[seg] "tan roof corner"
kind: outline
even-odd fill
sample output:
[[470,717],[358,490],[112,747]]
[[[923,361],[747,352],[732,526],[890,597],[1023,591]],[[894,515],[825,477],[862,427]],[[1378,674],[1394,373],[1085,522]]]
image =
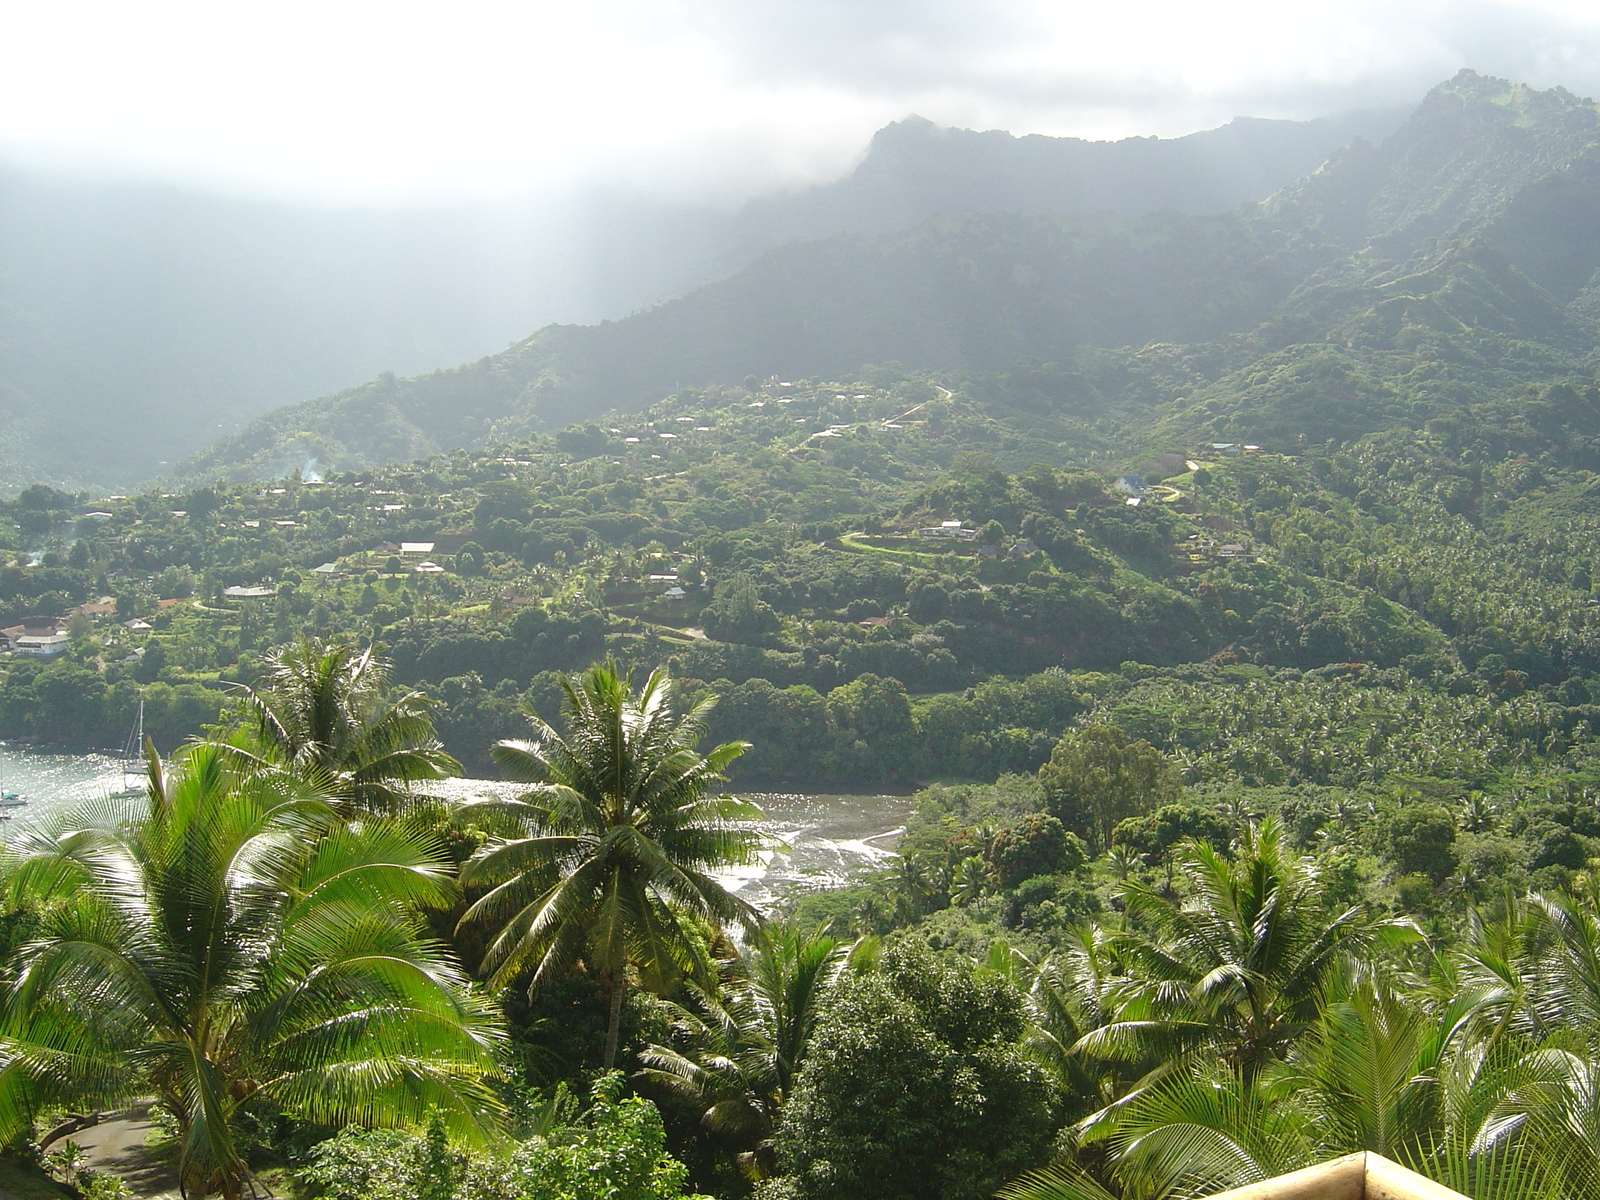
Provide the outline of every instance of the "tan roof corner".
[[1215,1195],[1211,1200],[1468,1200],[1461,1194],[1375,1153],[1360,1152]]

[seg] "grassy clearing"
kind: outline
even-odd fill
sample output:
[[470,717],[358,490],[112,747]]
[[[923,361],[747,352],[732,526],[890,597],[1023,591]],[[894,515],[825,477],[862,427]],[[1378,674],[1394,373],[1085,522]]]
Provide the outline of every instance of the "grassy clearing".
[[9,1157],[0,1157],[0,1192],[7,1193],[18,1200],[71,1200],[70,1194],[39,1170],[20,1163]]
[[876,554],[930,569],[944,568],[949,569],[952,558],[965,556],[954,556],[950,554],[933,554],[912,550],[871,545],[845,534],[836,540],[842,549],[853,552]]

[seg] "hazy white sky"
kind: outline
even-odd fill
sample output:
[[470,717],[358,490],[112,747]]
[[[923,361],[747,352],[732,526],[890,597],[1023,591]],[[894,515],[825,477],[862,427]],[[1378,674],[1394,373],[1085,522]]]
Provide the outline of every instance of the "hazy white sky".
[[26,160],[105,168],[258,194],[346,202],[465,199],[590,183],[632,185],[666,197],[734,203],[771,186],[835,176],[850,166],[874,128],[913,112],[945,124],[1096,137],[1192,132],[1240,114],[1295,117],[1408,101],[1461,67],[1600,94],[1600,0],[1318,0],[1177,0],[521,0],[272,0],[0,0],[0,154]]

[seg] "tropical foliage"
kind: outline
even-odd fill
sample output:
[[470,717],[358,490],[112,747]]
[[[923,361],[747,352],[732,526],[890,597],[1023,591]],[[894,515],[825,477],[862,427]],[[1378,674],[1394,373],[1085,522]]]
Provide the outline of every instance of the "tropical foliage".
[[612,1074],[596,1081],[591,1106],[581,1114],[563,1106],[541,1129],[519,1142],[509,1154],[453,1150],[433,1126],[423,1135],[398,1131],[348,1129],[315,1147],[299,1179],[331,1200],[589,1200],[674,1200],[685,1196],[686,1168],[664,1151],[664,1127],[654,1106],[639,1097],[623,1097],[621,1077]]
[[638,1052],[642,1068],[635,1077],[641,1087],[678,1097],[703,1110],[699,1123],[735,1153],[746,1174],[761,1178],[776,1173],[777,1164],[770,1136],[783,1106],[792,1092],[821,1014],[847,964],[868,965],[875,947],[867,939],[850,944],[820,932],[805,936],[794,925],[767,925],[759,934],[755,948],[725,961],[717,989],[707,990],[686,982],[680,1002],[664,1001],[662,1011],[671,1022],[671,1045],[651,1045]]
[[344,641],[328,641],[302,636],[263,663],[267,689],[260,692],[241,685],[248,724],[237,745],[260,766],[287,771],[311,782],[349,812],[395,813],[416,797],[415,785],[440,779],[457,772],[460,766],[441,749],[434,735],[428,698],[412,690],[389,702],[387,666],[370,647],[363,651]]
[[499,1105],[486,1081],[497,1072],[498,1021],[413,914],[414,907],[447,903],[454,886],[450,862],[438,841],[407,825],[373,821],[345,828],[329,798],[282,775],[240,774],[220,746],[199,745],[168,766],[152,756],[144,812],[130,815],[108,806],[26,838],[12,867],[14,885],[42,908],[37,936],[17,951],[8,997],[0,1103],[8,1135],[24,1129],[41,1104],[100,1104],[152,1094],[176,1122],[179,1177],[196,1194],[240,1195],[248,1173],[236,1130],[246,1107],[263,1105],[325,1124],[417,1122],[436,1112],[455,1137],[488,1137]]
[[[1150,245],[1238,288],[1155,289],[1181,342],[1051,345],[1052,359],[953,372],[878,368],[638,394],[649,406],[551,433],[486,420],[530,363],[559,390],[596,372],[542,341],[493,366],[359,393],[384,409],[472,381],[472,437],[493,426],[497,445],[269,484],[205,480],[103,502],[33,486],[0,510],[0,618],[63,618],[55,655],[0,660],[0,735],[88,747],[121,741],[140,703],[163,750],[140,811],[100,810],[17,848],[0,932],[0,1126],[21,1134],[65,1106],[152,1095],[173,1121],[186,1184],[231,1195],[268,1158],[338,1195],[586,1195],[596,1183],[653,1200],[686,1187],[781,1200],[864,1197],[1185,1200],[1358,1148],[1384,1153],[1478,1197],[1600,1197],[1600,757],[1600,499],[1591,232],[1551,197],[1588,211],[1599,127],[1592,104],[1463,75],[1402,133],[1226,220],[1067,228],[1053,218],[949,223],[907,235],[876,271],[935,261],[1008,297],[1042,284],[1017,263],[1142,263]],[[757,813],[723,786],[915,792],[891,861],[834,889],[798,879],[762,918],[718,881],[762,852]],[[510,775],[517,797],[467,805],[420,804],[456,766]],[[1011,309],[986,303],[1002,345]],[[943,298],[918,275],[916,304]]]
[[518,800],[484,802],[522,818],[520,835],[491,842],[464,868],[465,881],[493,885],[461,918],[467,926],[489,923],[494,930],[482,967],[496,987],[523,980],[534,991],[582,959],[594,969],[609,997],[610,1016],[603,1056],[608,1069],[615,1063],[622,1008],[633,971],[647,990],[667,995],[686,977],[705,980],[710,970],[702,936],[690,919],[753,927],[755,910],[729,894],[709,872],[748,860],[755,852],[755,834],[737,823],[756,812],[748,805],[711,792],[726,765],[746,749],[742,742],[724,743],[702,756],[695,749],[714,701],[703,699],[681,715],[673,711],[671,678],[659,668],[637,689],[608,662],[564,683],[566,732],[532,716],[533,740],[500,742],[495,755],[511,776],[533,786]]

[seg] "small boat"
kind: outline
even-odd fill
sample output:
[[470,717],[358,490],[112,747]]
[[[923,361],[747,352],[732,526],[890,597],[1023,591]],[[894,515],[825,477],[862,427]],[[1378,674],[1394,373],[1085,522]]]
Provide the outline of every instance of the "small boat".
[[29,802],[18,793],[13,791],[0,791],[0,808],[12,808],[26,806]]
[[122,751],[123,786],[125,790],[132,790],[143,787],[148,769],[144,756],[144,729],[143,724],[144,702],[142,698],[138,704],[135,722]]

